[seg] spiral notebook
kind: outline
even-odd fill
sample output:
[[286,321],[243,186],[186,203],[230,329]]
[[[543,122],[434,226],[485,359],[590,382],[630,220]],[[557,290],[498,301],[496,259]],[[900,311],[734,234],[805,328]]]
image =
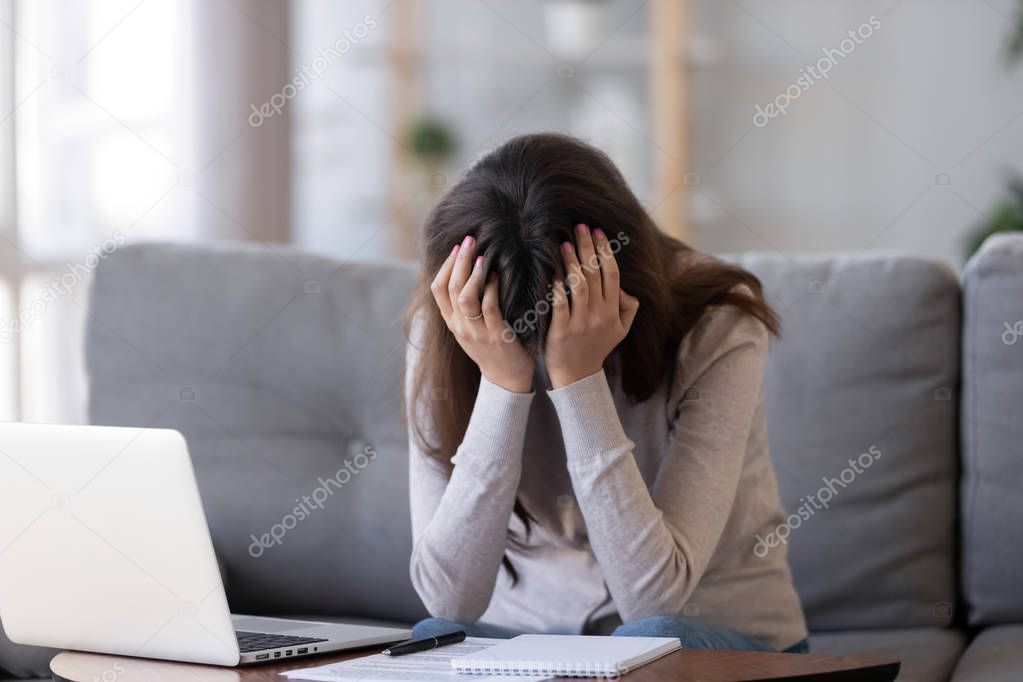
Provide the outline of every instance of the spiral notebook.
[[679,638],[582,636],[572,635],[520,635],[470,656],[452,659],[451,664],[455,672],[465,674],[589,677],[617,677],[682,647]]

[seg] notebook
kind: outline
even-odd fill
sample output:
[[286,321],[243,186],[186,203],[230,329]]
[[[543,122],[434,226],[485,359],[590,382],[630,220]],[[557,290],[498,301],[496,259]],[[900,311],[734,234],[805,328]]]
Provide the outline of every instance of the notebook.
[[520,635],[470,656],[452,659],[451,664],[456,673],[498,675],[534,675],[582,677],[617,677],[682,647],[679,638],[647,637],[619,637],[563,635]]

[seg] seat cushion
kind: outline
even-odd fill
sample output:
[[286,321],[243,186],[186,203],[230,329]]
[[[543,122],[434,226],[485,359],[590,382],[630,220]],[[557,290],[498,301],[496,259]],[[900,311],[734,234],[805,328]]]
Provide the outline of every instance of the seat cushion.
[[746,254],[737,260],[761,279],[769,301],[782,316],[782,339],[773,340],[766,375],[769,438],[782,498],[790,517],[771,541],[788,532],[789,560],[811,630],[833,630],[948,626],[955,608],[955,552],[957,461],[956,440],[960,289],[954,273],[946,266],[913,257],[868,253],[857,256]]
[[810,638],[811,653],[837,655],[867,655],[901,660],[900,672],[897,678],[898,682],[945,682],[950,678],[967,639],[959,630],[932,628],[813,633]]
[[963,405],[961,415],[962,456],[963,460],[962,509],[963,582],[971,625],[1023,622],[1023,531],[1023,421],[1020,417],[1023,400],[1023,236],[1003,234],[989,239],[968,265],[964,273],[963,380]]
[[323,614],[414,621],[426,614],[411,585],[408,568],[411,545],[407,485],[407,441],[400,403],[406,339],[401,320],[416,278],[413,266],[341,262],[277,246],[147,244],[125,247],[100,264],[93,283],[86,352],[90,384],[90,422],[97,424],[176,428],[186,436],[215,545],[226,570],[229,602],[235,612]]
[[1018,682],[1023,679],[1023,625],[1002,625],[988,628],[980,632],[968,646],[962,656],[954,672],[953,682]]

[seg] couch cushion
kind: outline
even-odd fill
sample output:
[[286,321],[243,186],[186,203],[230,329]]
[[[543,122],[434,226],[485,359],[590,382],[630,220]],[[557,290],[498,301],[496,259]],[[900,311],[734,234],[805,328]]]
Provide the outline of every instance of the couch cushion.
[[954,672],[953,682],[1018,682],[1023,679],[1023,625],[1002,625],[988,628],[980,632],[963,654]]
[[770,301],[783,318],[783,339],[772,344],[766,378],[769,436],[783,501],[790,515],[789,558],[811,630],[944,626],[950,622],[955,600],[956,429],[960,290],[955,275],[945,266],[911,257],[868,253],[858,257],[745,255],[738,261],[761,278]]
[[202,246],[151,244],[124,248],[100,265],[93,285],[86,351],[90,383],[90,420],[97,424],[179,428],[188,441],[214,541],[226,569],[229,601],[235,612],[329,614],[412,621],[426,614],[409,580],[410,537],[407,486],[407,441],[400,407],[405,338],[400,320],[416,276],[409,266],[336,262],[276,246]]
[[815,633],[810,636],[811,653],[841,655],[867,655],[901,660],[898,682],[944,682],[949,680],[965,644],[965,635],[957,630],[933,628],[917,628],[847,632]]
[[962,501],[963,584],[971,625],[1023,621],[1023,496],[1019,495],[1023,485],[1023,353],[1023,235],[999,235],[988,240],[966,268],[964,276],[963,401],[961,420],[963,462]]

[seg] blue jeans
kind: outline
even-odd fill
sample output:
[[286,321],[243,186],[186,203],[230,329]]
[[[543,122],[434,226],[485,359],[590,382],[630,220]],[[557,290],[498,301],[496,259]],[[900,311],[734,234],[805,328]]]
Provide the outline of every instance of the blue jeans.
[[[776,651],[772,647],[758,640],[725,627],[705,622],[698,619],[678,616],[655,616],[619,625],[613,632],[612,636],[679,637],[684,648],[691,648],[742,651]],[[466,625],[439,618],[426,618],[413,627],[413,638],[434,636],[460,630],[472,637],[509,638],[522,633],[498,626],[482,623]],[[806,639],[785,650],[785,653],[806,653],[810,650]]]

